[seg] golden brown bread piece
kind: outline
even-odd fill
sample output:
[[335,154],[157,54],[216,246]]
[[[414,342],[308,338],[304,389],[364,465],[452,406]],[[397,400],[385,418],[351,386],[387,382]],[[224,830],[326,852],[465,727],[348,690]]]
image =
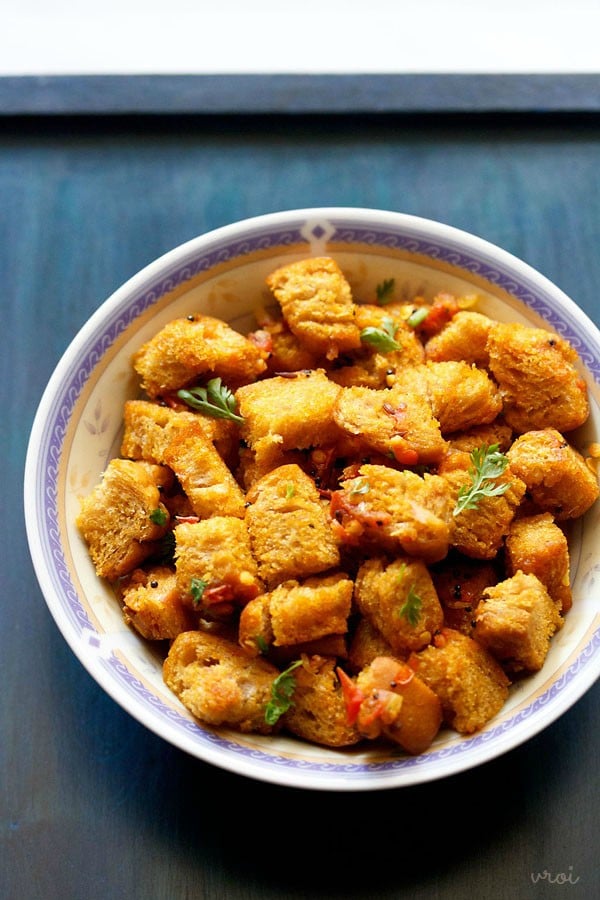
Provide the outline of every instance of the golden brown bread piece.
[[459,360],[485,368],[489,362],[489,354],[487,350],[487,342],[492,320],[486,316],[472,310],[461,310],[455,314],[442,330],[427,340],[425,344],[425,355],[428,360],[439,361]]
[[246,511],[246,519],[253,552],[258,564],[259,575],[270,589],[289,579],[300,579],[337,567],[340,561],[338,545],[333,535],[328,515],[321,504],[318,492],[311,478],[294,463],[277,468],[256,482],[246,496],[249,506]]
[[109,580],[113,580],[132,571],[156,550],[156,544],[167,530],[170,516],[161,500],[159,488],[172,481],[172,474],[165,468],[141,461],[114,459],[108,464],[100,482],[88,496],[83,499],[76,523],[88,545],[90,554],[98,575]]
[[164,681],[188,710],[198,719],[213,726],[227,725],[245,732],[271,733],[274,728],[265,722],[265,708],[271,697],[272,686],[279,673],[278,669],[263,659],[250,657],[236,644],[226,639],[201,631],[191,631],[180,634],[174,641],[163,666]]
[[549,649],[551,636],[562,626],[558,609],[542,583],[535,575],[517,571],[515,575],[491,587],[485,589],[475,615],[476,626],[474,635],[477,641],[494,655],[508,672],[535,672],[541,669]]
[[556,429],[547,428],[541,430],[529,431],[517,438],[507,453],[511,469],[524,483],[534,503],[541,511],[550,511],[558,522],[582,516],[597,499],[600,494],[597,477],[587,466],[583,457]]
[[140,377],[141,385],[151,399],[156,398],[190,385],[198,380],[218,376],[231,388],[253,380],[266,370],[265,355],[257,346],[220,319],[199,314],[170,321],[133,355],[133,367]]
[[120,587],[121,596],[124,604],[124,619],[127,624],[132,625],[147,640],[159,640],[174,639],[179,633],[191,630],[196,627],[197,622],[177,590],[175,573],[170,567],[158,565],[147,569],[135,569],[123,582]]
[[318,257],[303,260],[283,266],[271,273],[267,279],[267,284],[281,308],[284,318],[290,329],[309,350],[330,359],[337,357],[340,353],[360,347],[360,333],[355,320],[355,308],[350,287],[337,263],[329,257]]
[[505,420],[517,433],[552,427],[561,432],[571,431],[585,422],[589,414],[586,385],[576,368],[577,354],[565,339],[544,329],[530,327],[519,323],[496,323],[491,326],[487,345],[490,369],[501,390]]
[[475,640],[452,629],[443,628],[432,644],[409,657],[408,663],[440,699],[445,721],[459,733],[470,734],[480,729],[500,711],[508,696],[509,680],[501,666],[489,652]]
[[520,570],[525,573],[536,575],[545,587],[555,603],[559,612],[565,613],[572,607],[572,596],[570,584],[570,561],[568,544],[565,534],[555,522],[550,512],[519,518],[513,521],[505,543],[505,555],[507,575],[511,576]]
[[340,684],[335,672],[336,660],[319,656],[303,657],[303,664],[294,671],[295,686],[292,705],[282,718],[282,724],[289,731],[305,740],[321,745],[332,747],[350,746],[359,742],[361,736],[355,727],[347,722],[346,708]]

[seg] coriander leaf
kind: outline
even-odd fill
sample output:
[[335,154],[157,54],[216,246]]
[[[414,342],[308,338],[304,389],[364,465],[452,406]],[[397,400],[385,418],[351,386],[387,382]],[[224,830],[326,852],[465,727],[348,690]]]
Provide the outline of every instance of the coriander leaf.
[[416,626],[419,620],[422,606],[422,598],[416,593],[415,586],[411,585],[406,600],[399,611],[399,615],[407,620],[412,627]]
[[395,350],[401,350],[402,346],[395,339],[395,337],[398,327],[392,318],[387,316],[382,319],[381,328],[370,326],[363,329],[360,334],[361,341],[372,345],[382,352],[387,352]]
[[385,279],[376,286],[376,297],[379,305],[385,305],[392,301],[395,287],[395,281],[394,277],[389,279]]
[[504,472],[508,465],[508,458],[499,451],[499,445],[495,443],[488,446],[484,444],[480,447],[473,450],[470,457],[472,465],[469,469],[471,484],[462,486],[459,491],[453,513],[454,517],[465,510],[477,508],[481,500],[486,497],[500,496],[508,490],[510,482],[499,483],[495,482]]
[[271,690],[271,698],[266,705],[264,718],[267,725],[274,725],[278,720],[293,704],[292,698],[296,685],[295,679],[292,674],[295,669],[302,664],[302,660],[296,660],[274,680]]
[[229,419],[240,424],[244,421],[242,416],[237,413],[237,406],[235,396],[222,382],[221,378],[217,377],[208,381],[206,387],[198,386],[188,389],[182,389],[177,392],[177,396],[191,407],[198,410],[211,417]]
[[268,645],[265,639],[260,633],[255,636],[255,641],[260,653],[263,654],[267,653],[268,649]]
[[370,486],[368,479],[364,477],[360,477],[350,482],[350,489],[349,493],[350,497],[357,495],[363,495],[369,492]]
[[152,522],[157,525],[162,526],[167,523],[168,515],[166,511],[160,508],[156,508],[150,512],[149,517]]
[[285,499],[288,500],[295,496],[295,488],[294,484],[290,482],[291,483],[287,483],[285,493]]
[[201,578],[193,577],[190,582],[190,591],[195,607],[199,604],[205,591],[208,586],[208,581]]

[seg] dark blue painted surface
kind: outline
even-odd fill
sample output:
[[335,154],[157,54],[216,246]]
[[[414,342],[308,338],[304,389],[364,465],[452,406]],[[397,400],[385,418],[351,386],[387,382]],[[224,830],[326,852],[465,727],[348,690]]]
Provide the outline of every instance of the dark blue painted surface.
[[[600,695],[596,686],[563,718],[525,746],[469,774],[413,789],[369,795],[314,795],[251,782],[208,767],[171,748],[128,717],[96,686],[67,648],[48,614],[29,561],[21,510],[22,469],[29,428],[42,390],[61,353],[87,317],[121,282],[159,254],[202,231],[248,216],[299,206],[341,205],[383,207],[435,218],[492,240],[543,271],[600,322],[600,122],[569,120],[435,119],[413,120],[246,118],[113,121],[5,120],[0,137],[0,304],[3,338],[0,359],[4,448],[4,541],[1,582],[2,686],[0,693],[0,896],[10,898],[244,898],[453,898],[590,897],[598,895],[598,764],[596,743],[600,719]],[[531,872],[570,873],[580,881],[559,888],[545,880],[532,885]]]

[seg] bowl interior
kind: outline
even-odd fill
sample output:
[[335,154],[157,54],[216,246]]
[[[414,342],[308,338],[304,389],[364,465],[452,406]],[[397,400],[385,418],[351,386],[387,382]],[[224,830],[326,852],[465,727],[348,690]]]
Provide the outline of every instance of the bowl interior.
[[53,616],[76,655],[109,694],[143,724],[182,749],[206,761],[251,777],[293,786],[341,790],[395,787],[441,777],[481,763],[524,741],[559,716],[597,679],[599,670],[599,555],[595,538],[600,512],[597,505],[569,532],[574,603],[540,673],[514,685],[504,710],[481,732],[467,739],[443,730],[428,752],[413,759],[389,749],[328,750],[285,737],[269,738],[201,727],[162,683],[160,650],[144,641],[125,625],[113,591],[98,579],[74,521],[81,497],[90,492],[111,458],[119,454],[123,402],[139,394],[131,363],[132,353],[170,319],[196,311],[223,318],[243,332],[253,327],[252,311],[268,299],[264,285],[267,274],[282,263],[312,255],[333,255],[348,277],[356,300],[370,301],[379,282],[394,277],[397,295],[410,300],[418,293],[430,298],[439,290],[479,295],[478,309],[499,320],[524,322],[557,330],[578,349],[591,400],[591,419],[571,440],[581,448],[599,439],[600,403],[597,381],[600,371],[600,339],[594,325],[557,288],[520,261],[478,239],[446,227],[399,214],[354,210],[308,210],[262,217],[214,232],[183,245],[143,270],[100,307],[68,348],[45,392],[33,428],[27,462],[26,491],[29,542],[38,577]]

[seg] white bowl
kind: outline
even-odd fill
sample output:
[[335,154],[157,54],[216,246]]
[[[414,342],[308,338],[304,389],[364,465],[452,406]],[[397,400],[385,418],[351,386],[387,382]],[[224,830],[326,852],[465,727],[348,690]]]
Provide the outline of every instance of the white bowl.
[[251,313],[263,296],[265,275],[282,263],[312,255],[335,256],[349,278],[357,298],[373,297],[374,285],[391,276],[408,300],[417,292],[430,296],[440,288],[461,293],[476,291],[482,299],[478,308],[501,320],[521,321],[553,329],[569,340],[579,353],[591,400],[591,418],[576,438],[582,446],[599,438],[600,333],[575,303],[544,277],[508,253],[472,235],[435,222],[393,212],[347,208],[321,208],[276,213],[239,222],[198,237],[170,251],[134,276],[101,305],[68,347],[44,393],[33,425],[26,464],[25,487],[28,539],[37,576],[54,620],[77,657],[108,694],[141,723],[174,745],[207,762],[256,779],[296,787],[332,790],[369,790],[402,786],[436,779],[476,766],[524,742],[563,714],[597,679],[600,668],[600,546],[597,540],[600,503],[572,530],[571,545],[574,604],[561,631],[555,637],[543,670],[514,686],[503,710],[480,732],[468,738],[443,730],[427,753],[414,757],[366,748],[337,751],[306,744],[290,737],[264,737],[206,728],[197,723],[163,684],[160,654],[124,625],[119,606],[111,590],[96,577],[87,550],[74,524],[80,498],[92,489],[110,459],[119,453],[123,402],[138,392],[130,363],[132,352],[171,318],[199,311],[220,317],[243,329],[251,324]]

